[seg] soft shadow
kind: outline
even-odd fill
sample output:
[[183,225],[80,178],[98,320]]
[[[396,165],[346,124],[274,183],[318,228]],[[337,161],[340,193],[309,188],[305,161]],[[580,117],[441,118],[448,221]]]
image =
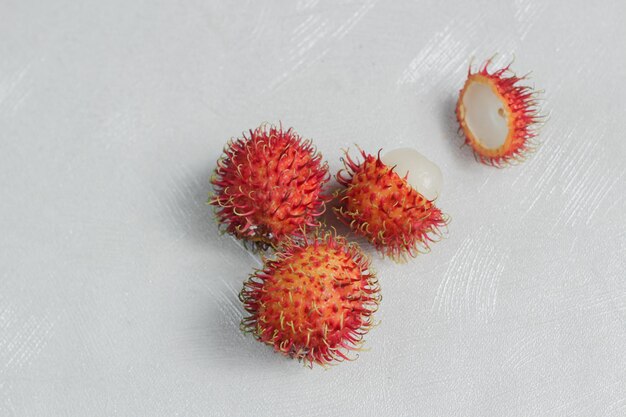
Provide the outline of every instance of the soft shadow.
[[[340,197],[335,197],[327,204],[325,213],[321,216],[320,220],[326,229],[334,229],[339,236],[343,236],[347,238],[349,242],[357,243],[360,247],[371,259],[374,257],[381,258],[377,261],[383,260],[379,253],[374,249],[367,239],[354,233],[348,226],[339,219],[334,209],[340,207]],[[332,181],[329,185],[329,191],[333,196],[339,190],[345,188],[335,181]]]
[[217,223],[215,221],[212,207],[208,205],[209,194],[212,190],[210,179],[215,164],[207,163],[206,166],[196,168],[192,170],[181,170],[181,175],[176,178],[176,184],[177,194],[179,199],[178,204],[179,210],[172,212],[179,217],[175,219],[180,232],[184,233],[186,238],[193,241],[195,243],[208,244],[216,241],[215,237],[219,235]]
[[[197,321],[193,327],[198,329],[193,338],[188,339],[189,359],[194,360],[199,366],[214,370],[217,364],[220,369],[246,369],[283,368],[290,364],[291,360],[274,352],[271,347],[262,344],[255,340],[253,336],[242,332],[239,327],[241,319],[245,314],[242,306],[238,315],[231,311],[225,312],[221,303],[207,303],[207,307],[204,313],[197,316]],[[237,305],[241,306],[240,302],[236,301]]]
[[326,194],[333,196],[332,200],[326,203],[326,210],[322,216],[318,219],[322,222],[324,228],[330,229],[334,229],[338,235],[345,236],[351,235],[351,231],[337,216],[335,209],[339,207],[340,204],[339,197],[334,197],[337,192],[345,188],[332,179],[327,188]]
[[209,195],[213,191],[210,180],[215,165],[215,161],[208,161],[200,167],[180,169],[171,176],[171,184],[168,184],[168,193],[164,198],[171,200],[165,204],[166,210],[164,217],[170,220],[167,225],[173,237],[179,240],[183,240],[187,243],[221,253],[225,256],[257,256],[257,262],[260,257],[246,250],[242,243],[228,235],[222,234],[219,229],[212,206],[208,205]]
[[[199,263],[196,248],[206,252],[209,259],[215,259],[207,267],[206,281],[201,283],[199,290],[202,295],[199,305],[189,305],[185,321],[180,323],[181,338],[176,343],[175,350],[186,360],[192,360],[195,366],[208,369],[225,367],[254,366],[264,367],[285,362],[284,358],[273,353],[270,348],[262,345],[249,335],[244,335],[239,328],[240,321],[245,314],[242,304],[237,298],[237,293],[253,269],[261,266],[262,253],[247,250],[242,243],[230,236],[220,233],[213,210],[207,203],[212,187],[209,181],[216,163],[207,160],[206,164],[192,168],[182,168],[172,173],[163,196],[162,218],[167,220],[164,226],[173,239],[181,242],[197,255],[193,258]],[[179,285],[198,286],[198,280],[184,270],[179,272],[182,278]],[[177,302],[186,303],[181,297]]]
[[438,107],[438,119],[440,122],[442,130],[446,138],[445,142],[448,144],[449,148],[457,163],[463,167],[468,168],[477,165],[471,148],[465,144],[464,139],[459,130],[459,125],[455,114],[457,99],[457,95],[449,95],[443,99]]

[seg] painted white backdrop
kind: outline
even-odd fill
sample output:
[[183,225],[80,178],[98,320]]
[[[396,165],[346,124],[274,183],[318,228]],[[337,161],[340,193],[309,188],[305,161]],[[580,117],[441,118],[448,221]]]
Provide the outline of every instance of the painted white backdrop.
[[[252,2],[88,0],[84,1],[2,0],[0,4],[0,416],[481,416],[626,416],[626,25],[625,1],[317,1]],[[367,150],[413,145],[442,167],[445,184],[439,206],[452,217],[448,237],[429,253],[401,266],[382,259],[368,246],[385,296],[377,317],[382,323],[367,336],[366,351],[354,362],[310,370],[279,356],[239,331],[242,308],[236,297],[245,278],[260,261],[228,236],[219,236],[206,202],[211,172],[226,140],[264,121],[281,122],[314,141],[336,172],[341,148],[358,144]],[[479,165],[457,135],[453,107],[472,55],[479,62],[497,52],[499,65],[516,55],[515,70],[522,74],[532,70],[532,83],[543,89],[551,119],[541,134],[542,148],[525,165],[501,170]]]

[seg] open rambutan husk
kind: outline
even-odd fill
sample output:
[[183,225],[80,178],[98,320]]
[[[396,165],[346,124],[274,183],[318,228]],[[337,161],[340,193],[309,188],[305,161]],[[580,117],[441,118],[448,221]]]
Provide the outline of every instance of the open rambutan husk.
[[[528,76],[517,77],[510,69],[511,64],[493,71],[489,70],[493,57],[485,62],[475,73],[470,63],[466,82],[460,92],[456,108],[456,115],[466,143],[472,148],[477,160],[485,164],[497,167],[523,162],[529,154],[537,148],[536,138],[539,128],[545,121],[544,116],[540,115],[539,92],[528,86],[521,84]],[[488,94],[489,90],[494,98],[493,105],[482,106],[473,101],[473,97],[477,95],[481,89]],[[498,138],[494,141],[490,136]]]
[[243,331],[253,334],[256,339],[286,356],[300,360],[310,367],[314,364],[327,365],[354,358],[350,352],[359,350],[363,342],[363,337],[373,325],[373,314],[377,309],[381,298],[378,284],[368,258],[355,243],[350,243],[331,232],[317,232],[300,241],[290,239],[283,241],[271,259],[266,259],[262,268],[251,274],[239,296],[249,316],[242,320],[241,327]]

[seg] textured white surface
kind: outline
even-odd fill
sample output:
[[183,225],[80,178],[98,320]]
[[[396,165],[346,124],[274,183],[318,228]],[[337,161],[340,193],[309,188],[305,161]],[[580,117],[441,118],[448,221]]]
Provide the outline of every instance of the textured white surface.
[[[2,0],[0,8],[0,415],[5,416],[266,416],[626,416],[626,50],[626,1],[550,1],[299,1],[271,2]],[[227,236],[219,237],[206,204],[211,171],[225,141],[264,121],[280,121],[314,140],[336,171],[341,148],[357,143],[370,152],[382,147],[414,146],[443,169],[445,189],[439,204],[453,218],[448,239],[434,246],[433,252],[402,266],[382,260],[371,251],[384,293],[377,327],[367,337],[367,351],[355,362],[312,371],[279,356],[238,331],[242,309],[236,298],[247,273],[260,262]],[[500,170],[476,164],[468,148],[460,146],[453,110],[471,55],[480,60],[500,51],[503,64],[515,53],[518,74],[533,70],[533,81],[544,90],[552,119],[543,131],[540,151],[522,166]]]

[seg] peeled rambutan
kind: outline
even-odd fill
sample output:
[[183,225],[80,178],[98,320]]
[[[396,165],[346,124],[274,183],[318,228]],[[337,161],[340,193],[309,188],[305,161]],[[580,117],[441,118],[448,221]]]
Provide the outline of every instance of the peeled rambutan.
[[298,241],[290,239],[284,241],[272,259],[266,259],[263,268],[254,272],[244,285],[240,297],[245,309],[250,315],[242,320],[241,327],[243,331],[252,333],[257,340],[271,346],[277,351],[287,356],[301,360],[310,367],[314,363],[325,365],[348,359],[349,352],[360,348],[363,337],[372,326],[372,315],[377,309],[380,300],[379,287],[367,257],[363,254],[357,244],[351,243],[327,231]]
[[491,73],[488,68],[493,58],[486,61],[477,72],[472,72],[471,64],[468,70],[468,77],[460,93],[456,108],[456,115],[465,139],[466,144],[470,145],[479,161],[486,164],[499,167],[505,165],[524,161],[527,154],[536,148],[535,138],[537,134],[537,128],[542,122],[542,118],[539,114],[538,93],[530,87],[518,84],[527,76],[518,77],[510,69],[510,64]]
[[[442,182],[439,168],[416,151],[411,149],[398,149],[377,157],[361,151],[363,162],[355,162],[346,151],[344,161],[345,169],[338,172],[337,177],[338,182],[345,187],[337,191],[339,206],[333,209],[339,218],[357,234],[365,237],[383,254],[397,261],[406,260],[407,256],[413,257],[420,253],[429,251],[429,244],[440,239],[449,219],[433,203],[439,194]],[[401,166],[402,172],[397,171]]]
[[208,203],[216,207],[216,217],[223,230],[260,248],[275,247],[284,237],[302,237],[302,230],[306,227],[317,227],[320,223],[315,219],[325,211],[325,203],[329,198],[323,194],[323,189],[330,177],[327,163],[322,161],[322,155],[314,149],[310,140],[304,140],[291,129],[285,130],[281,127],[262,125],[255,130],[250,130],[249,136],[231,140],[224,149],[224,155],[218,160],[216,170],[211,180],[215,190]]

